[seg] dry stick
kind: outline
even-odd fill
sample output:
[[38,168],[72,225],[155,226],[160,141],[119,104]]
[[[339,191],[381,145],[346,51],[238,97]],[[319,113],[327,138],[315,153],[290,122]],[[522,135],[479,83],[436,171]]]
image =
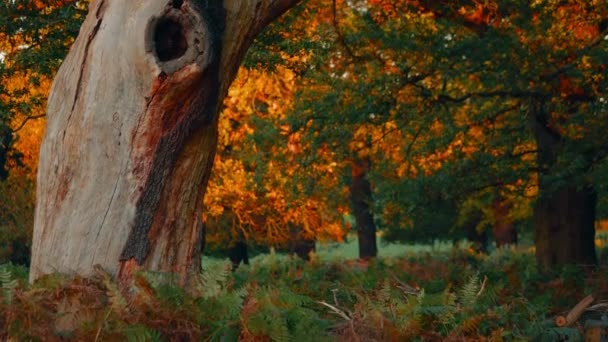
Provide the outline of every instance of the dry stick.
[[600,302],[587,308],[587,311],[608,311],[608,302],[604,301],[605,302]]
[[318,301],[316,302],[327,307],[331,309],[332,310],[331,312],[340,316],[346,320],[347,321],[351,321],[352,318],[347,315],[343,310],[341,310],[334,306],[325,302],[326,301]]
[[97,342],[99,339],[104,326],[109,316],[112,311],[112,308],[110,308],[104,318],[100,325],[95,337],[95,340],[93,341]]
[[392,276],[395,281],[399,283],[396,287],[402,290],[405,294],[414,295],[418,295],[420,294],[420,290],[403,282],[393,274]]
[[566,316],[560,315],[555,318],[555,324],[559,327],[564,327],[569,326],[576,322],[585,311],[592,303],[594,299],[592,295],[589,295],[584,298],[571,309]]
[[484,276],[484,279],[481,285],[480,289],[476,295],[478,297],[480,297],[484,290],[486,286],[488,279],[488,277],[486,276]]

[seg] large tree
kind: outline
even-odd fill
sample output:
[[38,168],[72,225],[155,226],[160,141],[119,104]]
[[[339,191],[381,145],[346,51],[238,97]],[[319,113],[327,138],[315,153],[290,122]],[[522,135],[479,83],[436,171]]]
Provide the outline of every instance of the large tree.
[[97,264],[118,277],[126,277],[137,268],[177,273],[182,282],[187,282],[189,270],[198,270],[198,258],[202,233],[200,212],[217,142],[217,118],[221,103],[249,45],[264,27],[298,2],[294,0],[140,0],[136,1],[98,0],[93,2],[76,40],[55,78],[49,99],[47,126],[41,149],[30,279],[34,280],[47,273],[58,272],[90,275]]
[[[374,190],[377,216],[381,224],[396,227],[410,225],[425,227],[425,215],[437,223],[436,211],[425,199],[433,187],[437,198],[465,204],[468,198],[482,200],[490,209],[495,199],[506,196],[526,205],[531,197],[537,197],[533,213],[537,259],[543,270],[569,263],[595,264],[593,221],[595,217],[596,197],[594,189],[600,181],[601,164],[606,162],[606,65],[608,22],[606,5],[594,2],[544,0],[534,2],[519,0],[476,1],[371,0],[342,7],[345,14],[334,20],[336,43],[343,48],[329,51],[328,62],[316,68],[315,82],[296,104],[301,129],[309,132],[308,138],[339,148],[343,137],[352,135],[352,127],[366,127],[368,141],[387,147],[378,150],[370,177]],[[446,218],[453,219],[449,206],[445,205]]]

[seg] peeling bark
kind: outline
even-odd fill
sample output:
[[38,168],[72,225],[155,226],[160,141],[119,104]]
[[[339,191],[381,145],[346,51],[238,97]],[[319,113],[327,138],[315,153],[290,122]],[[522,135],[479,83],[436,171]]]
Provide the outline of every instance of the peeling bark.
[[190,271],[199,271],[199,257],[203,230],[200,212],[217,142],[217,118],[220,105],[253,38],[266,25],[299,1],[295,0],[131,0],[97,0],[91,4],[90,11],[77,39],[56,76],[49,96],[47,127],[41,149],[30,281],[48,273],[57,272],[90,276],[98,264],[113,275],[126,275],[139,268],[176,273],[184,283]]

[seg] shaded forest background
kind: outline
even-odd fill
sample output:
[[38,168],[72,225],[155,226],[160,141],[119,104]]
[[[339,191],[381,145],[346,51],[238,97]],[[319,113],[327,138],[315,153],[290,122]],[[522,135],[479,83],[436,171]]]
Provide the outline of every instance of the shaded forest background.
[[[219,124],[219,146],[201,217],[206,226],[205,253],[217,258],[204,257],[200,286],[184,290],[161,274],[138,273],[132,288],[123,290],[103,271],[92,279],[51,275],[30,286],[27,281],[27,267],[31,245],[38,153],[44,130],[47,98],[54,74],[71,46],[87,11],[88,1],[62,0],[14,0],[0,3],[0,295],[0,338],[183,340],[207,338],[214,340],[312,340],[574,340],[591,331],[582,323],[555,324],[587,293],[604,300],[608,293],[605,244],[608,227],[608,8],[604,1],[510,0],[459,1],[393,0],[307,0],[269,27],[253,45],[226,98]],[[327,246],[356,246],[359,260],[345,260],[315,248]],[[600,301],[584,319],[606,329],[606,303]],[[434,245],[419,254],[413,244]],[[251,258],[251,266],[232,268]],[[293,252],[307,261],[282,254]],[[228,255],[234,263],[218,261]]]
[[[343,241],[352,231],[358,234],[361,258],[376,256],[376,233],[388,241],[414,242],[453,241],[468,238],[481,250],[488,249],[488,238],[497,246],[516,242],[519,233],[535,240],[538,260],[547,268],[568,263],[595,263],[593,226],[599,227],[608,213],[606,196],[608,143],[605,133],[608,123],[606,111],[606,8],[598,2],[525,1],[445,2],[371,1],[309,1],[270,27],[254,44],[226,99],[220,123],[220,145],[202,216],[207,228],[207,251],[242,244],[293,249],[304,239],[304,256],[313,241]],[[74,39],[86,11],[86,1],[17,1],[1,5],[0,161],[1,231],[0,257],[26,264],[31,233],[37,156],[44,129],[45,105],[53,76]]]

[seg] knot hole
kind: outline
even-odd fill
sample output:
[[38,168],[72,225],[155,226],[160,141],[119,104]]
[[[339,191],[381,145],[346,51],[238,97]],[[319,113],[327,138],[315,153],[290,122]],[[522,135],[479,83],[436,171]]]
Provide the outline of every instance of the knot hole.
[[[188,44],[182,24],[175,20],[170,18],[162,18],[157,24],[154,33],[154,38],[156,54],[161,62],[165,62],[179,58],[185,54],[188,48]],[[180,4],[184,1],[173,1],[173,4],[180,3]]]
[[180,9],[183,4],[184,1],[182,0],[172,0],[171,3],[172,7],[176,9]]

